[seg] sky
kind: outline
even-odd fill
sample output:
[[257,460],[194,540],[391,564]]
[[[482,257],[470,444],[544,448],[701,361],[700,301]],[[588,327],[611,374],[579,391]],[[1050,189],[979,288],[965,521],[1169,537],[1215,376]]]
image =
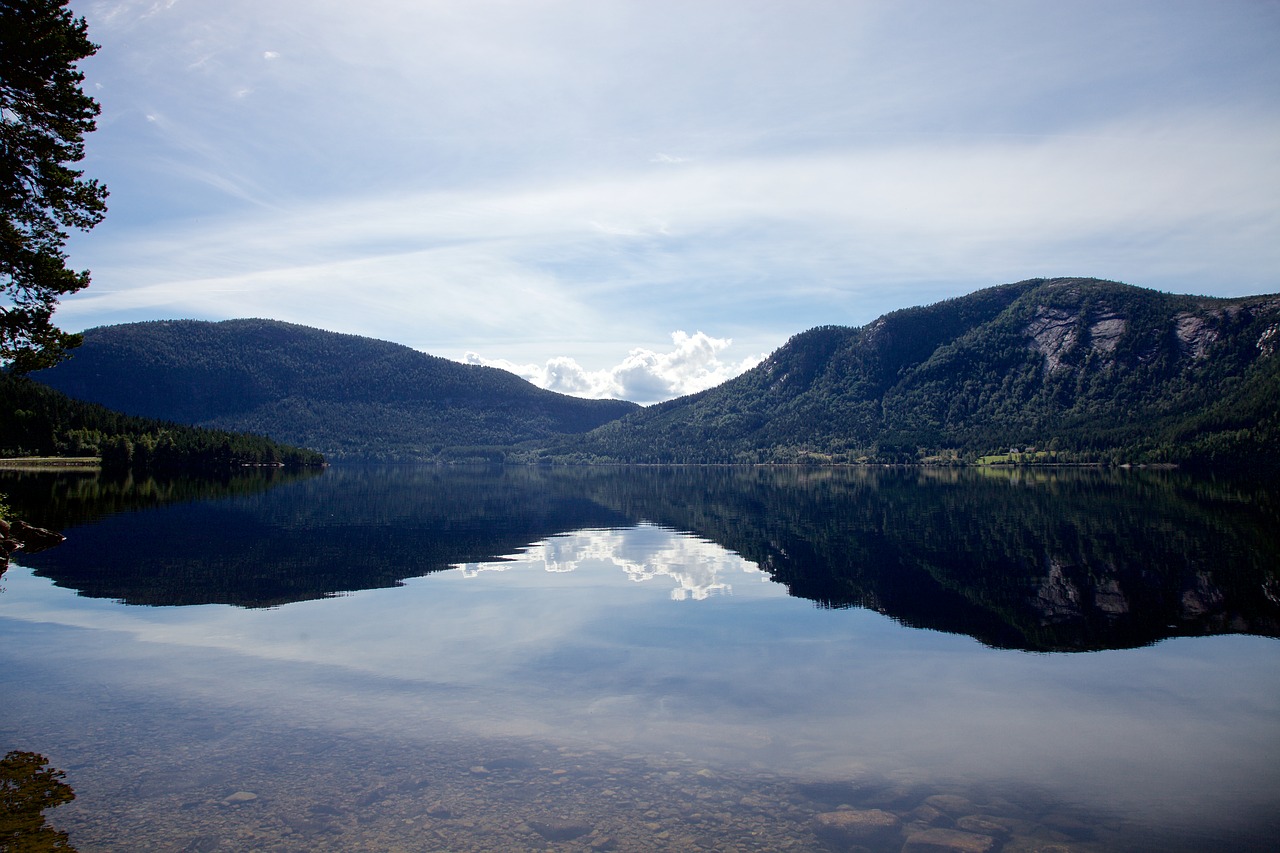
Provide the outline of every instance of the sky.
[[110,188],[106,221],[69,242],[70,265],[92,271],[92,286],[62,302],[54,320],[66,331],[141,320],[262,317],[392,341],[453,360],[501,366],[553,391],[653,402],[711,387],[749,368],[796,333],[823,324],[861,326],[888,312],[1031,277],[1094,276],[1163,291],[1225,296],[1280,292],[1280,3],[1273,0],[1009,0],[503,0],[70,0],[101,50],[82,64],[86,89],[103,107],[83,168]]

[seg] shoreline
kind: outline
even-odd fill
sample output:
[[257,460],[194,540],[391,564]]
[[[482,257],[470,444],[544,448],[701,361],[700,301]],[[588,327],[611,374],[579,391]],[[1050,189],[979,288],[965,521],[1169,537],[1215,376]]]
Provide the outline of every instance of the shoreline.
[[98,470],[101,466],[101,461],[99,457],[20,457],[16,458],[0,458],[0,468],[11,470],[32,471],[59,470]]

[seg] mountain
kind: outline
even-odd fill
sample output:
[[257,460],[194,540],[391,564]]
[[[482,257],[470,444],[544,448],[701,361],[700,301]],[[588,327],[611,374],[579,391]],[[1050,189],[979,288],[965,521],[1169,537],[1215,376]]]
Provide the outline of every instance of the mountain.
[[123,414],[97,404],[77,400],[23,376],[0,373],[0,458],[53,456],[66,457],[99,457],[104,468],[141,474],[200,469],[206,473],[244,466],[283,465],[289,467],[319,466],[325,462],[321,455],[311,450],[289,446],[258,435],[180,425],[167,421]]
[[507,372],[435,358],[399,345],[266,320],[152,322],[91,329],[72,359],[33,377],[71,396],[125,412],[208,427],[260,433],[337,458],[679,463],[842,462],[965,462],[1011,454],[1022,461],[1167,463],[1280,474],[1280,294],[1227,299],[1167,294],[1093,278],[1033,279],[986,289],[962,297],[888,314],[863,327],[823,326],[795,336],[756,368],[713,389],[643,409],[623,401],[589,401],[542,390]]
[[97,403],[118,411],[207,427],[258,433],[323,452],[329,459],[354,458],[411,459],[492,457],[501,448],[558,434],[586,432],[639,407],[624,401],[586,400],[542,390],[510,373],[493,368],[457,363],[392,343],[268,320],[249,319],[220,322],[154,321],[89,329],[71,359],[32,377],[72,397]]
[[1017,448],[1023,459],[1233,465],[1280,470],[1280,295],[1225,299],[1166,294],[1093,278],[1035,279],[991,288],[932,305],[896,311],[860,328],[826,326],[798,334],[757,367],[713,389],[653,406],[543,451],[543,459],[643,462],[854,462],[968,461]]

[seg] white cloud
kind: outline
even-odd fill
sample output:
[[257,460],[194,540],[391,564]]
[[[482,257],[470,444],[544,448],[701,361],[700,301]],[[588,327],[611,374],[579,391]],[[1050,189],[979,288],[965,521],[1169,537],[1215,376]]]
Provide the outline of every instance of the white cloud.
[[85,166],[111,188],[111,214],[95,232],[72,242],[72,263],[93,271],[93,287],[65,301],[57,317],[68,328],[162,317],[262,316],[390,340],[435,353],[478,352],[571,393],[667,396],[699,387],[670,363],[661,342],[672,328],[717,330],[743,349],[715,356],[737,369],[744,353],[772,350],[792,334],[822,323],[862,324],[887,311],[1034,275],[1095,275],[1157,288],[1227,295],[1275,291],[1280,263],[1280,137],[1272,11],[1244,4],[1168,15],[1160,3],[1136,3],[1104,16],[1072,4],[998,3],[975,11],[937,2],[924,11],[890,3],[813,3],[801,11],[765,3],[662,4],[618,2],[416,4],[330,1],[223,4],[86,3],[92,35],[105,46],[85,67],[94,86],[104,83],[104,113]]
[[[741,371],[746,353],[770,352],[793,334],[822,323],[862,324],[885,312],[1007,281],[1042,275],[1094,275],[1151,287],[1232,295],[1275,290],[1280,244],[1264,236],[1280,232],[1280,121],[1227,115],[1170,123],[1136,122],[1063,137],[933,139],[796,156],[703,161],[677,169],[643,165],[580,178],[444,191],[334,197],[326,204],[275,205],[218,219],[118,225],[112,218],[74,245],[74,262],[93,271],[94,286],[62,302],[57,318],[67,329],[152,318],[260,316],[403,343],[436,354],[474,352],[556,391],[650,402],[700,390]],[[656,344],[675,327],[727,330],[742,351],[732,357],[708,335],[677,336],[670,351]],[[225,168],[202,176],[252,193],[251,182]]]
[[721,361],[720,354],[733,343],[730,339],[714,338],[700,331],[690,335],[681,330],[672,333],[673,349],[664,353],[636,347],[617,365],[604,370],[587,370],[571,357],[564,356],[548,359],[544,365],[515,363],[502,359],[487,359],[475,352],[467,352],[463,359],[468,363],[497,367],[517,374],[542,388],[581,397],[625,399],[647,404],[690,394],[713,387],[731,379],[759,363],[764,356],[750,356],[736,362]]

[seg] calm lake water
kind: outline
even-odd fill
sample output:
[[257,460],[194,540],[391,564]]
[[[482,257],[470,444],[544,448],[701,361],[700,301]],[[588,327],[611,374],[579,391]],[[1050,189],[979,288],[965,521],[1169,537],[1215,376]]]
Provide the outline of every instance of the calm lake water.
[[68,535],[58,548],[18,555],[0,582],[0,750],[38,751],[64,772],[78,799],[48,815],[80,851],[619,850],[1274,850],[1280,818],[1280,493],[1153,472],[663,468],[474,469],[336,467],[314,475],[253,474],[220,482],[108,483],[90,475],[2,474],[0,486],[18,515]]

